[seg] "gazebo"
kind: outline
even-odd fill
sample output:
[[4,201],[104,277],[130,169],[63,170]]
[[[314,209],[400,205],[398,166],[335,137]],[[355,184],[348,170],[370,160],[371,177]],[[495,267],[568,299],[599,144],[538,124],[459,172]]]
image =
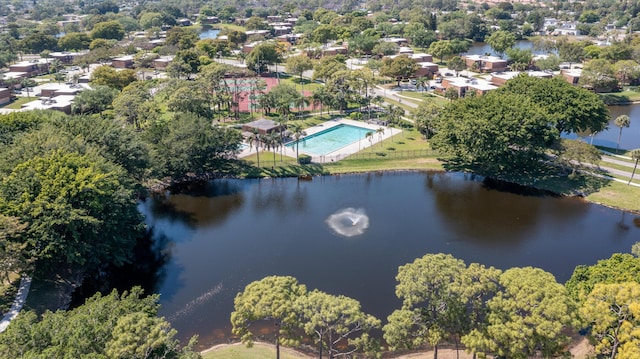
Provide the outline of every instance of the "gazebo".
[[281,129],[281,124],[272,120],[262,118],[242,125],[242,132],[252,133],[256,132],[260,134],[268,134],[274,132],[279,132]]

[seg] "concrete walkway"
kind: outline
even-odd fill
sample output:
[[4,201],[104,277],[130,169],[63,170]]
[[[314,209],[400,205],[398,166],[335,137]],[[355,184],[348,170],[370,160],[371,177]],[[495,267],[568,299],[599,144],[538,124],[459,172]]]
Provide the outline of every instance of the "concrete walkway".
[[8,313],[4,317],[0,322],[0,333],[5,331],[8,326],[13,319],[15,319],[26,301],[27,295],[28,295],[32,279],[27,276],[23,276],[21,280],[19,288],[16,297],[12,306]]

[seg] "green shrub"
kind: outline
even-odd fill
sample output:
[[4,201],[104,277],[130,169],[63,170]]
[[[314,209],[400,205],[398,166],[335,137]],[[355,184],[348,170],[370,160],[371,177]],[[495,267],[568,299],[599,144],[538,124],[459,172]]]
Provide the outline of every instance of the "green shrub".
[[308,164],[312,163],[311,162],[312,157],[304,154],[300,155],[299,155],[298,159],[298,163],[302,165]]

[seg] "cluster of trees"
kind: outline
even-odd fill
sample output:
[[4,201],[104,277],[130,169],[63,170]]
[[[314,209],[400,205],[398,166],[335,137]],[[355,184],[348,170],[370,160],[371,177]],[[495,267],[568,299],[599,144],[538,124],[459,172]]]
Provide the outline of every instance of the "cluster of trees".
[[251,347],[255,335],[250,329],[251,325],[261,321],[269,321],[275,325],[276,345],[278,356],[280,344],[294,346],[300,344],[302,332],[317,345],[320,359],[325,352],[332,358],[338,355],[349,355],[361,349],[372,354],[379,352],[379,347],[369,334],[370,330],[381,327],[380,320],[363,312],[358,301],[348,297],[331,295],[318,290],[309,291],[293,277],[285,276],[271,276],[248,284],[244,290],[237,295],[234,301],[234,311],[231,315],[233,333],[241,337],[242,342]]
[[[637,331],[640,320],[640,259],[629,254],[617,254],[592,266],[578,266],[566,286],[558,283],[553,275],[538,268],[512,268],[505,271],[475,263],[467,265],[461,260],[445,254],[428,254],[398,268],[396,294],[402,301],[402,306],[391,314],[382,328],[389,349],[418,349],[427,345],[434,348],[436,358],[438,346],[444,342],[462,343],[466,351],[481,355],[493,355],[512,358],[526,358],[539,355],[549,357],[565,353],[571,334],[586,328],[598,354],[610,357],[631,358],[640,354],[640,336]],[[310,292],[293,277],[272,276],[251,283],[236,296],[231,321],[234,333],[250,346],[255,338],[250,327],[258,322],[275,324],[275,343],[297,346],[305,334],[317,344],[320,356],[326,353],[331,357],[363,351],[369,356],[379,356],[384,348],[371,337],[370,330],[381,327],[379,320],[362,312],[356,300],[342,296],[334,296],[315,290]]]
[[160,358],[193,359],[202,358],[194,349],[197,337],[193,337],[186,346],[182,346],[175,337],[177,333],[165,319],[157,316],[159,295],[145,296],[140,288],[134,287],[131,291],[119,294],[115,291],[105,296],[98,294],[86,300],[85,304],[68,311],[45,312],[40,319],[33,311],[22,312],[0,336],[0,356],[7,358],[107,358],[111,359],[128,358]]
[[[240,149],[241,135],[237,130],[212,126],[211,117],[203,117],[199,107],[189,103],[194,90],[179,80],[177,87],[160,89],[151,87],[151,83],[134,81],[121,92],[112,86],[121,86],[120,80],[113,82],[112,73],[104,70],[96,75],[104,84],[83,92],[76,99],[74,107],[77,115],[68,115],[55,111],[18,112],[0,116],[1,147],[0,168],[0,256],[5,259],[0,263],[0,272],[7,285],[11,273],[55,273],[68,270],[79,275],[96,271],[102,273],[131,260],[136,242],[145,234],[143,220],[136,207],[136,202],[148,181],[166,177],[182,177],[188,173],[201,174],[217,170]],[[170,108],[165,112],[158,111],[163,100]],[[160,95],[153,97],[151,91],[157,91]],[[188,99],[181,102],[183,94]]]
[[522,75],[509,81],[501,88],[480,97],[470,96],[448,104],[441,109],[424,105],[417,113],[416,123],[420,131],[427,136],[433,135],[432,145],[448,156],[445,161],[450,165],[473,170],[488,176],[505,177],[515,174],[533,177],[553,159],[547,156],[552,149],[559,151],[555,159],[562,159],[562,146],[558,146],[561,133],[594,133],[605,128],[609,120],[608,109],[597,95],[584,89],[570,85],[561,79],[542,79]]

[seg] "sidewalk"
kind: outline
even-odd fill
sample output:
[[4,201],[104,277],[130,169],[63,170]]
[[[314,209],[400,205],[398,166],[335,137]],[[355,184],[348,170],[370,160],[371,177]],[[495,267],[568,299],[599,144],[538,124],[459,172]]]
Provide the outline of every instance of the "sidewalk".
[[32,279],[27,276],[23,276],[16,297],[12,306],[8,313],[4,317],[0,322],[0,333],[5,331],[9,324],[10,324],[11,320],[15,319],[22,308],[26,300],[30,287]]

